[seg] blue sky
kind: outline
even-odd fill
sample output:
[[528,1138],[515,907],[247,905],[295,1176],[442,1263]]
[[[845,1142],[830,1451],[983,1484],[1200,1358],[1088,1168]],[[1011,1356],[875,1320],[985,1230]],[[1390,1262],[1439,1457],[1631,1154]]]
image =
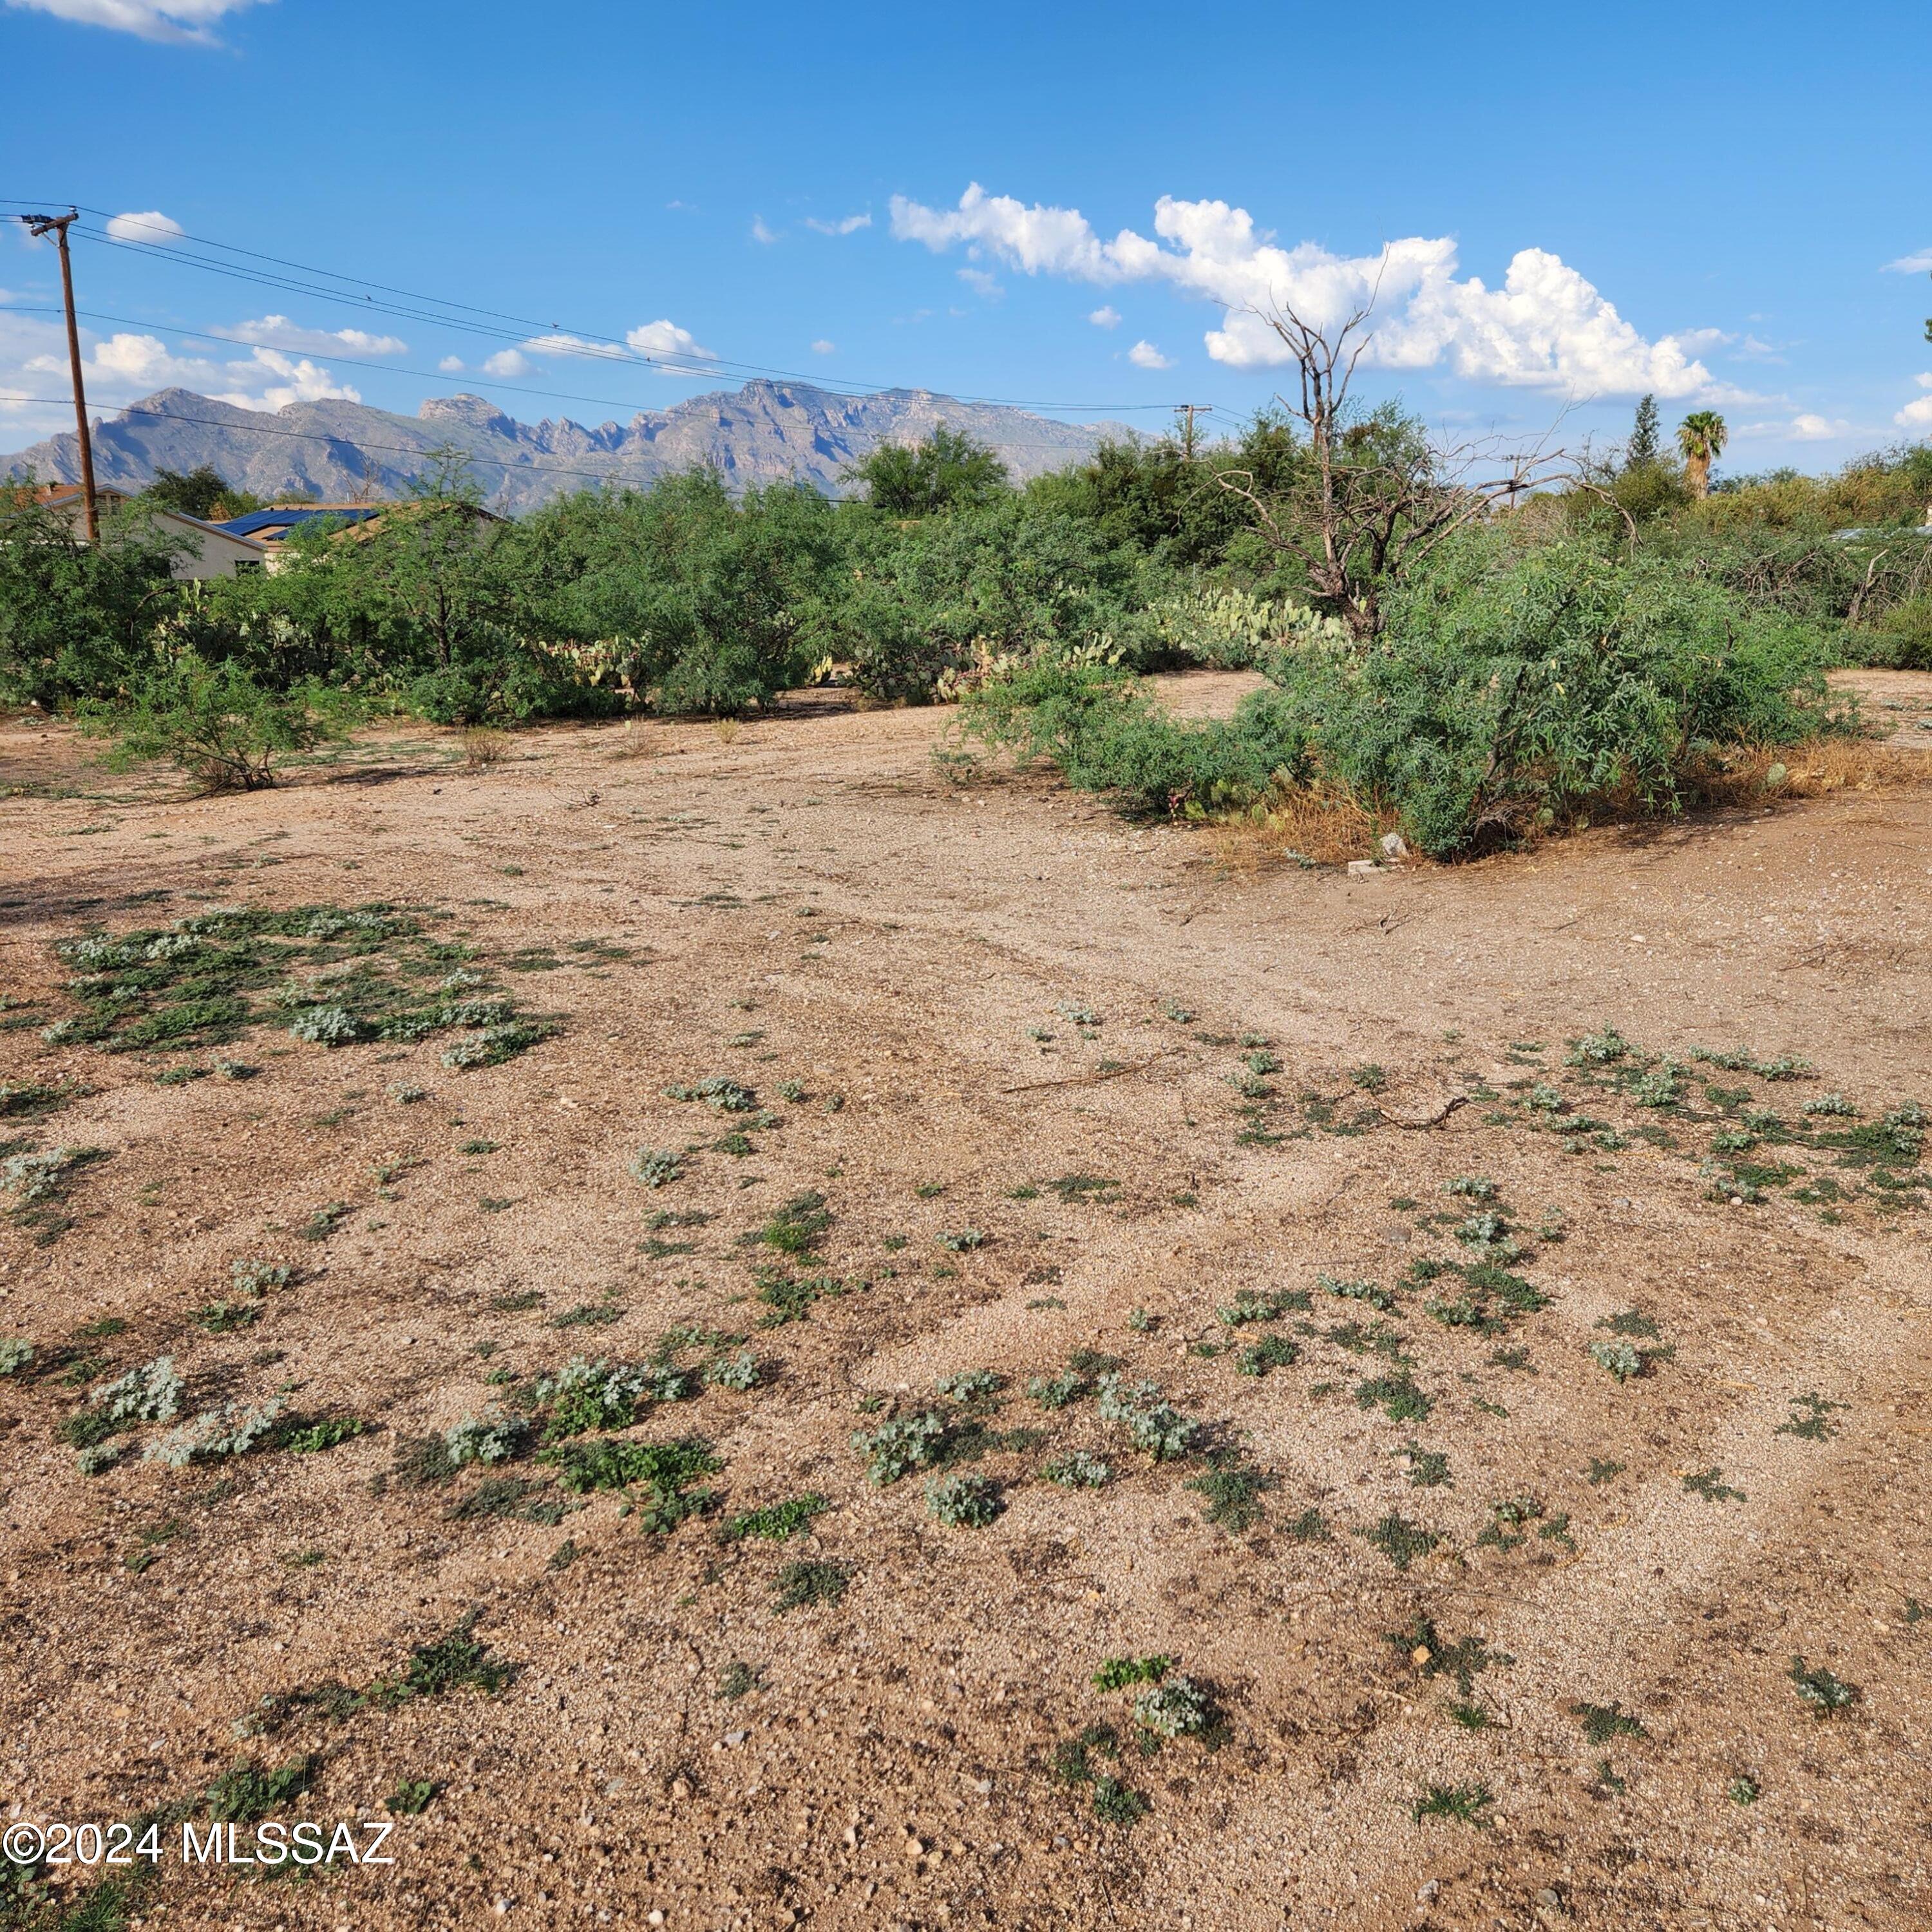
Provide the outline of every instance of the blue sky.
[[[522,418],[622,418],[767,368],[849,387],[911,386],[1162,426],[1174,403],[1208,403],[1230,424],[1266,401],[1283,374],[1252,308],[1284,297],[1319,311],[1378,290],[1366,394],[1398,393],[1448,434],[1618,436],[1639,391],[1658,390],[1666,424],[1696,406],[1719,407],[1733,430],[1726,469],[1830,466],[1859,449],[1931,432],[1932,44],[1922,5],[1574,8],[1388,4],[1353,20],[1328,8],[990,4],[967,8],[514,5],[500,0],[4,0],[0,5],[0,208],[38,197],[143,221],[75,248],[88,340],[90,400],[105,409],[173,382],[260,407],[328,392],[412,412],[424,395],[474,390]],[[65,380],[52,254],[0,234],[0,449],[62,426]],[[250,272],[287,273],[202,242],[268,254],[437,298],[434,313],[396,315],[355,297],[263,286],[190,266],[199,253]],[[452,302],[500,313],[467,332]]]

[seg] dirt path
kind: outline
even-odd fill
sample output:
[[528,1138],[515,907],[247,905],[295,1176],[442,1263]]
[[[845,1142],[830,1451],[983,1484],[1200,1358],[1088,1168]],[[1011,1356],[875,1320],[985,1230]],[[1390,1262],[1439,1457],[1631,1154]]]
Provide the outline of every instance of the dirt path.
[[[393,1835],[396,1865],[252,1884],[168,1862],[135,1907],[150,1925],[1587,1926],[1907,1927],[1927,1923],[1932,1619],[1928,1530],[1928,1212],[1888,1112],[1932,1095],[1932,790],[1718,815],[1465,868],[1222,878],[1196,834],[1133,825],[1036,774],[950,782],[928,755],[946,716],[805,706],[735,731],[657,724],[533,734],[494,770],[466,776],[437,734],[368,748],[327,781],[215,801],[98,781],[52,727],[0,730],[0,1078],[84,1095],[9,1121],[15,1153],[104,1149],[0,1234],[0,1330],[37,1350],[0,1388],[9,1646],[0,1684],[19,1816],[107,1819],[189,1806],[241,1756],[271,1768],[312,1754],[312,1791],[271,1816],[376,1819],[403,1786],[434,1787]],[[356,906],[405,905],[554,1035],[498,1066],[446,1066],[447,1034],[330,1049],[291,1038],[273,1007],[229,1044],[123,1054],[40,1033],[77,1006],[52,942],[239,907]],[[642,1363],[679,1327],[747,1336],[760,1380],[659,1402],[611,1440],[710,1443],[716,1508],[654,1534],[647,1488],[569,1493],[532,1454],[424,1482],[412,1442],[516,1409],[574,1354]],[[184,1380],[182,1418],[265,1402],[370,1426],[326,1450],[268,1445],[174,1468],[134,1452],[89,1478],[57,1432],[100,1386],[166,1353]],[[960,1472],[992,1479],[1001,1513],[979,1529],[935,1521],[921,1471],[875,1486],[852,1436],[930,1409]],[[1156,1462],[1084,1392],[1049,1408],[1027,1394],[1089,1350],[1204,1426],[1192,1454]],[[1165,1653],[1209,1696],[1218,1725],[1142,1752],[1131,1691],[1093,1685],[1102,1660]],[[395,1692],[410,1657],[471,1614],[506,1684]],[[812,1494],[829,1504],[787,1542],[720,1534],[744,1512]],[[807,1192],[831,1218],[791,1256],[746,1240]],[[774,1613],[780,1570],[838,1565],[842,1598]],[[664,1094],[718,1076],[754,1089],[761,1120]],[[1081,1450],[1111,1466],[1104,1487],[1059,1487],[1044,1466]],[[681,1177],[650,1190],[626,1171],[640,1148],[682,1153]],[[1860,1694],[1826,1719],[1800,1693],[1802,1666]],[[236,1262],[288,1265],[292,1284],[237,1300]],[[938,1378],[983,1368],[1007,1378],[994,1398],[939,1396]],[[1615,1028],[1632,1052],[1570,1065],[1570,1042]],[[1096,1817],[1108,1778],[1148,1805],[1137,1823]],[[1220,709],[1239,681],[1198,679],[1182,701]],[[1740,1048],[1789,1080],[1691,1058]],[[1932,679],[1892,694],[1932,717]]]

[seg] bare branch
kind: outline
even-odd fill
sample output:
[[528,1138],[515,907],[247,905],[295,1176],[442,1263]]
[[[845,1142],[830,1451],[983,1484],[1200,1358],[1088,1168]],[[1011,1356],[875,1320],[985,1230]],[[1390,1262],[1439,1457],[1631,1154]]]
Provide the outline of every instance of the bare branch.
[[1381,274],[1368,301],[1331,326],[1321,326],[1282,300],[1269,310],[1250,310],[1276,334],[1297,368],[1299,402],[1279,397],[1283,411],[1306,430],[1307,460],[1281,500],[1270,500],[1251,471],[1222,470],[1216,482],[1250,505],[1265,541],[1303,563],[1313,590],[1338,610],[1359,642],[1370,640],[1382,629],[1381,596],[1388,586],[1461,529],[1484,520],[1574,467],[1551,442],[1562,416],[1529,450],[1508,450],[1495,438],[1454,446],[1431,442],[1411,424],[1380,412],[1363,415],[1350,409],[1349,395],[1360,360],[1375,340],[1370,328]]

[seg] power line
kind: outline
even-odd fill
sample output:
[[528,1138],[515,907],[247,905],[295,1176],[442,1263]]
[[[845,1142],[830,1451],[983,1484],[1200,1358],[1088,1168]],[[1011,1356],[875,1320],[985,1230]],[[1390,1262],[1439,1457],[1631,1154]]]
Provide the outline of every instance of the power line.
[[[97,311],[78,311],[86,319],[145,329],[161,328],[181,341],[218,343],[243,347],[281,350],[281,345],[208,329],[189,329]],[[410,368],[400,364],[338,354],[332,350],[315,349],[281,352],[326,356],[331,364],[406,376],[459,387],[461,378],[448,372]],[[600,406],[652,412],[650,406],[642,403],[539,388],[507,382],[484,376],[493,390],[549,399],[596,404]],[[61,314],[59,308],[48,305],[0,303],[0,314]],[[716,376],[717,371],[695,369],[670,373]],[[844,392],[826,390],[826,393],[844,396]]]
[[[143,416],[163,421],[216,428],[236,434],[272,436],[283,439],[340,444],[348,440],[342,436],[289,430],[266,424],[240,424],[130,404],[121,406],[122,416]],[[610,460],[614,469],[596,471],[536,461],[519,461],[487,456],[464,449],[466,459],[483,466],[500,468],[507,473],[544,474],[576,477],[599,482],[632,482],[616,472],[625,459],[614,452]],[[387,446],[357,441],[353,446],[359,452],[399,454],[421,460],[430,453],[428,449],[407,446]],[[1010,442],[1000,444],[1005,448],[1034,448],[1054,450],[1074,459],[1082,454],[1058,443]],[[65,403],[70,399],[34,396],[0,389],[0,400],[40,404]]]
[[[418,295],[330,271],[182,232],[180,240],[292,267],[302,273],[401,294],[410,302],[434,304],[432,309],[411,308],[280,276],[262,274],[194,254],[175,242],[168,245],[115,237],[104,229],[81,228],[81,235],[99,244],[253,284],[352,307],[363,314],[380,314],[518,344],[528,339],[522,331],[533,328],[577,337],[587,351],[681,374],[716,375],[736,371],[806,382],[834,394],[872,394],[906,385],[868,383],[722,358],[659,357],[633,348],[626,340],[598,332],[545,323],[439,297]],[[961,395],[952,400],[1001,406],[1061,410],[1071,413],[1166,411],[1171,404],[1138,402],[1080,403],[982,395]],[[489,328],[434,310],[449,308],[518,322],[517,332]],[[173,237],[177,231],[140,224]],[[105,211],[89,208],[85,212],[105,218]]]
[[[163,328],[181,341],[215,343],[246,348],[280,349],[280,345],[212,330],[190,330],[99,311],[76,311],[85,319],[143,329]],[[546,399],[592,404],[598,406],[649,414],[668,413],[644,403],[513,384],[489,378],[492,391]],[[460,388],[464,378],[445,372],[412,368],[386,362],[338,355],[328,350],[281,352],[326,355],[331,364],[409,376]],[[50,305],[0,302],[0,314],[58,314],[62,310]],[[850,394],[800,377],[802,385],[849,400],[873,400],[883,392],[870,392]],[[1000,437],[1002,447],[1054,448],[1062,446],[1041,440]],[[1212,412],[1214,405],[1180,405],[1184,411],[1191,412]],[[947,397],[940,400],[966,401],[970,398]],[[1087,426],[1070,425],[1076,430]]]

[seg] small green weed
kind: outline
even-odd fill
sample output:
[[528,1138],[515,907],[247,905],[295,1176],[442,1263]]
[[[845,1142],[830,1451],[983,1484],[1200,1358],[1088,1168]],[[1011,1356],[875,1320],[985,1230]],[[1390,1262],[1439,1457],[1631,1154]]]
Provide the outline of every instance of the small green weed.
[[751,1538],[781,1542],[804,1531],[814,1518],[831,1507],[829,1499],[813,1492],[799,1497],[737,1514],[728,1520],[722,1532],[725,1540],[736,1541]]
[[1412,1816],[1417,1822],[1437,1817],[1450,1819],[1480,1828],[1486,1828],[1492,1821],[1484,1814],[1495,1804],[1493,1796],[1484,1784],[1475,1783],[1450,1786],[1430,1784],[1412,1808]]
[[1091,1682],[1100,1690],[1106,1693],[1142,1684],[1159,1685],[1173,1670],[1178,1660],[1171,1655],[1157,1654],[1143,1658],[1124,1657],[1105,1659],[1093,1676]]
[[1577,1702],[1569,1707],[1570,1714],[1579,1719],[1584,1738],[1592,1746],[1602,1747],[1621,1737],[1644,1738],[1648,1735],[1640,1720],[1622,1709],[1620,1700],[1614,1700],[1606,1706]]
[[1790,1415],[1786,1421],[1778,1425],[1773,1432],[1790,1435],[1806,1441],[1826,1441],[1838,1433],[1839,1425],[1832,1419],[1834,1413],[1844,1412],[1847,1405],[1828,1400],[1813,1392],[1790,1398]]
[[924,1488],[928,1512],[938,1522],[948,1527],[983,1528],[992,1522],[1005,1508],[998,1485],[986,1478],[969,1473],[928,1479]]
[[799,1194],[784,1203],[755,1234],[757,1240],[789,1256],[803,1256],[814,1251],[831,1227],[832,1217],[826,1208],[825,1196],[815,1191]]
[[1184,1486],[1206,1498],[1205,1520],[1234,1534],[1244,1532],[1260,1520],[1264,1513],[1258,1499],[1262,1494],[1277,1486],[1278,1479],[1250,1466],[1232,1462],[1212,1468]]
[[251,1826],[308,1791],[320,1766],[316,1758],[305,1755],[269,1771],[248,1760],[236,1762],[207,1790],[203,1800],[209,1818],[217,1822]]
[[1814,1715],[1824,1720],[1858,1701],[1862,1694],[1858,1686],[1842,1680],[1824,1666],[1808,1667],[1802,1656],[1792,1656],[1789,1673],[1798,1697],[1811,1708]]
[[1438,1534],[1391,1510],[1372,1529],[1357,1532],[1400,1570],[1406,1570],[1414,1560],[1429,1556],[1444,1540]]
[[734,1702],[759,1688],[759,1670],[739,1659],[728,1662],[719,1672],[712,1695],[718,1702]]
[[851,1580],[851,1569],[843,1563],[820,1562],[789,1563],[779,1570],[775,1580],[772,1606],[773,1614],[781,1614],[795,1609],[838,1604],[846,1593]]
[[1683,1476],[1682,1486],[1687,1492],[1696,1494],[1710,1502],[1747,1499],[1745,1492],[1721,1482],[1722,1469],[1714,1467],[1704,1472]]
[[1096,1489],[1105,1486],[1113,1474],[1112,1466],[1106,1461],[1080,1450],[1048,1460],[1042,1467],[1040,1473],[1047,1480],[1068,1489]]
[[473,1634],[481,1611],[472,1611],[441,1637],[412,1648],[409,1660],[399,1676],[373,1684],[369,1696],[378,1703],[397,1703],[420,1697],[444,1696],[458,1690],[473,1688],[493,1696],[506,1687],[516,1675],[515,1666],[497,1657]]
[[1425,1420],[1434,1404],[1416,1384],[1406,1367],[1390,1374],[1364,1380],[1358,1384],[1354,1394],[1358,1407],[1365,1409],[1378,1406],[1391,1422]]

